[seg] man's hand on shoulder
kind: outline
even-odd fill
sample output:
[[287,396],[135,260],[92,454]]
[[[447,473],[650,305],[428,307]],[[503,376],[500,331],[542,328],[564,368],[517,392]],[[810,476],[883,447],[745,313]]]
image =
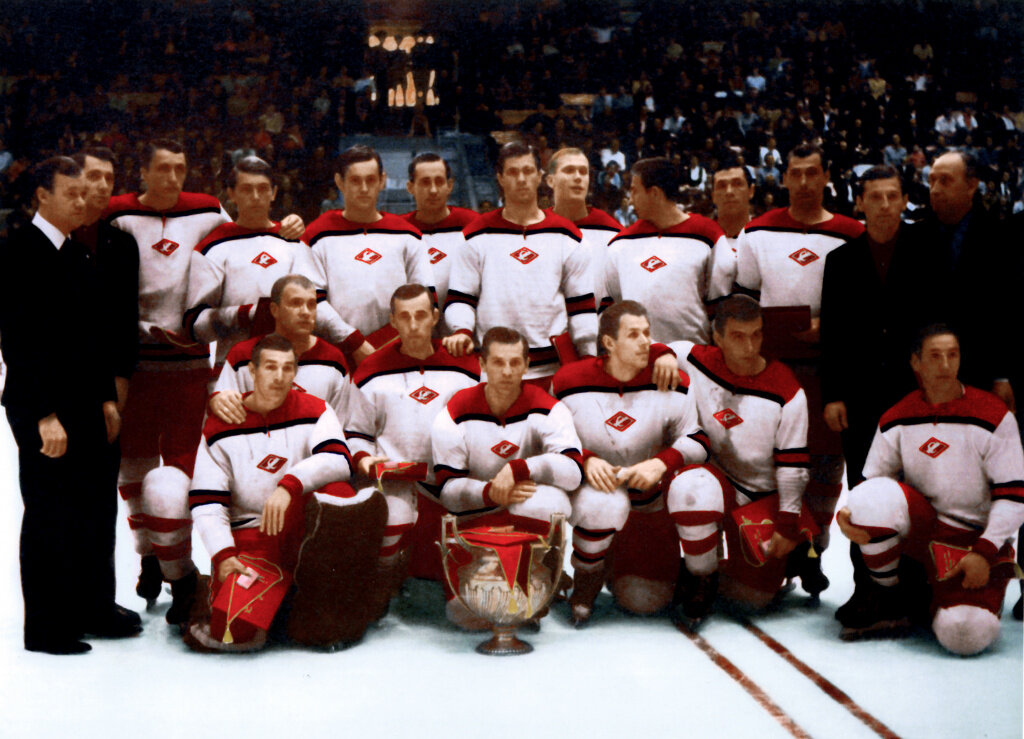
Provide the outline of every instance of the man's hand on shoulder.
[[296,240],[301,237],[305,229],[305,225],[302,218],[296,214],[290,214],[281,220],[281,227],[279,232],[282,237],[289,240]]
[[442,344],[451,356],[456,357],[461,357],[473,352],[474,344],[472,337],[463,333],[456,333],[442,339]]
[[1011,385],[1008,381],[1000,380],[993,383],[992,392],[1003,401],[1011,412],[1015,412],[1015,396]]
[[674,390],[677,388],[680,382],[679,370],[677,358],[672,353],[666,353],[655,360],[652,373],[652,378],[659,391]]
[[374,353],[375,349],[368,341],[364,341],[353,353],[353,358],[357,364],[360,364],[369,356]]
[[235,425],[243,423],[246,417],[246,412],[243,404],[242,395],[236,391],[227,390],[215,393],[210,399],[209,404],[210,412],[225,423]]

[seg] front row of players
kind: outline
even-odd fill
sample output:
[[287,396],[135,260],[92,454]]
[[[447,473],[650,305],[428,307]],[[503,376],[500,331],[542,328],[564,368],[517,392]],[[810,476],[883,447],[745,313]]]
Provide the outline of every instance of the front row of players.
[[[640,304],[623,300],[601,314],[598,355],[567,365],[552,378],[552,395],[524,379],[530,360],[523,336],[506,327],[488,330],[477,358],[453,357],[432,335],[439,317],[426,287],[405,285],[391,299],[391,322],[399,338],[367,359],[350,382],[328,344],[312,336],[316,291],[301,277],[279,279],[272,297],[277,334],[237,345],[229,357],[212,399],[191,485],[180,480],[150,505],[187,506],[214,561],[210,596],[173,604],[192,611],[185,641],[199,650],[238,651],[260,647],[274,630],[300,644],[330,647],[352,644],[380,617],[408,573],[441,579],[435,541],[445,509],[459,516],[460,527],[510,525],[526,531],[545,531],[552,513],[566,514],[573,525],[571,620],[580,626],[592,618],[596,597],[607,583],[620,606],[644,615],[670,607],[676,620],[692,628],[709,614],[716,597],[757,609],[783,593],[791,552],[801,561],[818,530],[803,501],[808,478],[806,397],[787,367],[761,355],[762,319],[758,303],[740,295],[722,302],[713,321],[714,346],[652,344],[648,314]],[[839,520],[842,531],[861,546],[869,572],[837,615],[848,638],[905,628],[914,616],[926,616],[943,647],[960,654],[979,653],[997,637],[1015,532],[1024,520],[1024,457],[1013,417],[997,398],[958,383],[958,338],[942,326],[926,331],[911,360],[922,387],[883,416],[866,468],[868,481],[853,489]],[[448,594],[447,616],[465,628],[483,627]],[[680,368],[670,383],[657,371],[669,361]],[[899,566],[904,553],[924,567]],[[239,616],[250,600],[261,606]]]

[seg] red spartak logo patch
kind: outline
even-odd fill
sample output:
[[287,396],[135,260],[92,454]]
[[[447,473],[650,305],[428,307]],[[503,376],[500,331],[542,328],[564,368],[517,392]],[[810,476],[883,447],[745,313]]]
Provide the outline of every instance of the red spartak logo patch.
[[256,466],[260,469],[270,473],[276,473],[281,470],[287,461],[287,459],[273,454],[269,454]]
[[382,258],[380,254],[371,249],[368,248],[361,251],[354,259],[365,263],[371,265]]
[[153,249],[166,256],[168,256],[178,249],[179,245],[178,243],[168,239],[161,239],[160,241],[152,245]]
[[652,273],[661,268],[667,266],[666,262],[656,256],[652,256],[641,262],[641,266],[647,271]]
[[428,248],[428,255],[429,255],[431,264],[435,264],[439,262],[445,258],[448,255],[435,247]]
[[812,251],[806,248],[801,248],[788,256],[803,267],[819,259],[818,255]]
[[918,450],[932,458],[936,458],[949,448],[948,444],[931,436]]
[[509,255],[523,264],[528,264],[534,260],[540,255],[525,246],[520,248]]
[[425,405],[430,403],[434,399],[438,397],[438,393],[424,386],[412,392],[409,397]]
[[264,268],[268,268],[277,263],[278,260],[268,253],[264,251],[255,257],[252,261],[253,264]]
[[729,408],[726,408],[712,415],[724,428],[729,429],[743,423],[743,419],[737,414]]
[[635,419],[624,412],[620,411],[615,414],[611,417],[606,419],[605,423],[617,431],[623,432],[635,423]]
[[490,448],[492,452],[505,459],[508,459],[518,451],[519,447],[513,443],[508,441],[503,441]]

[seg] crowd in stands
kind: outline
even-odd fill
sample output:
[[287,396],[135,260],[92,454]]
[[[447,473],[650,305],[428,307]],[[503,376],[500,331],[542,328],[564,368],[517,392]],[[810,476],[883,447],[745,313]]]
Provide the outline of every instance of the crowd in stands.
[[[821,140],[832,165],[828,208],[849,214],[854,206],[851,183],[858,166],[887,162],[904,170],[912,205],[927,204],[927,169],[936,154],[951,146],[967,148],[979,158],[983,206],[1004,215],[1022,209],[1024,105],[1022,101],[1024,5],[1006,0],[887,2],[697,2],[485,1],[441,3],[421,32],[434,40],[405,51],[370,45],[371,17],[387,9],[355,0],[288,3],[271,0],[255,3],[150,1],[139,5],[87,0],[51,5],[12,0],[0,20],[0,209],[26,207],[16,182],[28,163],[93,142],[114,148],[126,177],[118,191],[137,188],[138,143],[161,133],[190,143],[189,189],[220,195],[225,165],[245,152],[257,153],[283,174],[277,207],[312,222],[331,191],[331,164],[342,136],[361,133],[405,135],[414,116],[425,114],[432,130],[524,136],[547,156],[564,145],[586,151],[595,172],[595,205],[629,220],[628,167],[640,157],[666,154],[685,169],[694,211],[711,208],[703,192],[717,161],[730,149],[741,155],[757,185],[758,210],[786,204],[780,176],[787,151],[804,139]],[[433,69],[437,106],[388,108],[386,91],[411,70],[421,81]]]

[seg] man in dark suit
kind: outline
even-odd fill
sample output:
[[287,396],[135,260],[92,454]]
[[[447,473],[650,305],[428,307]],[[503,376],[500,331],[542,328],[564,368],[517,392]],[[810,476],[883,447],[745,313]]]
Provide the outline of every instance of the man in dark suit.
[[120,427],[113,371],[103,349],[103,326],[95,261],[86,248],[67,237],[84,221],[86,190],[80,167],[71,159],[56,156],[37,165],[33,173],[38,210],[30,223],[12,233],[3,248],[4,269],[0,294],[0,342],[9,369],[2,399],[19,452],[19,474],[24,507],[20,548],[22,588],[25,604],[24,646],[29,650],[63,655],[89,652],[90,645],[80,640],[87,634],[104,637],[130,636],[141,631],[139,616],[116,605],[113,560],[116,495],[110,484],[113,449]]

